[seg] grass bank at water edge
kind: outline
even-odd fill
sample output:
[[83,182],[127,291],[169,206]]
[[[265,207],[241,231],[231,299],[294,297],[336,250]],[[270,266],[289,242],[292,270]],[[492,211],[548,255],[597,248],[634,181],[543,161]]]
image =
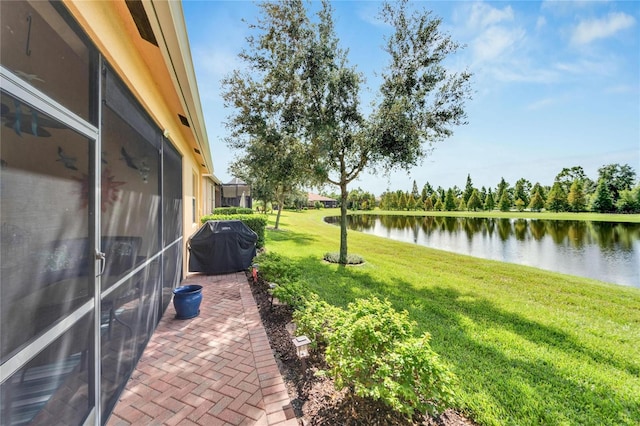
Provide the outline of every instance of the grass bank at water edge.
[[[479,423],[486,425],[557,425],[639,425],[640,419],[640,290],[516,265],[459,255],[355,232],[349,232],[349,251],[365,257],[366,265],[345,268],[322,262],[324,253],[339,250],[339,227],[323,223],[323,216],[339,215],[339,210],[324,210],[282,213],[280,230],[268,230],[266,249],[289,257],[302,272],[309,287],[330,303],[343,307],[355,299],[376,296],[389,299],[397,310],[407,310],[422,331],[431,332],[433,348],[457,376],[457,407]],[[276,216],[270,216],[271,226]]]
[[[371,214],[423,216],[471,217],[480,218],[498,218],[521,219],[559,220],[576,221],[615,222],[634,223],[640,223],[640,214],[606,214],[586,212],[582,213],[560,212],[556,213],[552,212],[512,211],[504,212],[495,210],[493,211],[423,211],[419,210],[413,211],[399,211],[395,210],[391,211],[375,209],[367,211],[350,211],[349,214]],[[340,215],[339,209],[325,210],[325,212],[334,211],[336,216]]]

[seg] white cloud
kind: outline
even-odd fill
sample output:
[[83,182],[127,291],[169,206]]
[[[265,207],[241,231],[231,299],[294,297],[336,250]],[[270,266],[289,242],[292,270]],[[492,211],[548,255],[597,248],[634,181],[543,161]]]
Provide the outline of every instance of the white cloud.
[[366,23],[378,27],[389,28],[392,26],[381,19],[380,14],[380,8],[377,3],[369,2],[359,2],[357,5],[356,13],[359,19]]
[[559,79],[559,73],[555,71],[539,68],[535,68],[529,64],[522,61],[518,62],[513,61],[509,65],[494,68],[492,71],[493,76],[498,80],[503,82],[522,83],[542,83],[547,84],[557,82]]
[[616,86],[612,86],[605,88],[604,93],[609,94],[635,94],[639,93],[639,89],[637,86],[631,85],[614,85]]
[[595,40],[609,37],[614,35],[620,31],[632,27],[635,23],[635,18],[622,12],[611,13],[606,17],[599,19],[593,19],[581,21],[574,29],[571,39],[572,44],[577,45],[587,44]]
[[544,98],[531,103],[527,105],[526,109],[532,111],[544,109],[552,105],[554,105],[560,103],[563,99],[556,97],[547,97],[549,98]]
[[577,10],[582,10],[597,7],[603,4],[610,3],[612,0],[542,0],[541,9],[546,10],[550,10],[564,14],[573,14]]
[[225,76],[235,69],[240,69],[243,65],[239,59],[237,53],[226,51],[218,45],[212,48],[202,49],[204,48],[195,48],[193,56],[198,56],[198,64],[203,72],[216,78],[220,78]]
[[579,59],[573,62],[559,62],[554,64],[554,68],[564,73],[579,75],[583,75],[585,74],[590,75],[611,76],[616,74],[617,66],[619,61],[613,54],[608,56],[604,56],[597,60]]
[[543,16],[539,16],[536,23],[536,29],[540,29],[544,27],[545,26],[547,22],[545,17]]
[[512,21],[514,18],[514,13],[512,7],[508,6],[503,9],[498,9],[484,3],[478,2],[472,5],[469,17],[467,23],[472,28],[478,29],[486,28],[504,21]]
[[525,34],[524,30],[519,28],[507,28],[496,26],[491,26],[479,35],[473,42],[473,49],[475,61],[488,61],[497,59],[506,52],[511,51],[516,44],[524,38]]

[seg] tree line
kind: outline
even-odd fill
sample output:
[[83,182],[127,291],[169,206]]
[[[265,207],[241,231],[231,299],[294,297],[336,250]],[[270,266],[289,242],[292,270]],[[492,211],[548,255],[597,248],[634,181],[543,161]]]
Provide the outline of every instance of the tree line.
[[[495,188],[475,187],[469,173],[464,188],[454,186],[445,190],[439,185],[436,189],[427,181],[420,191],[414,179],[411,191],[399,190],[385,192],[379,197],[378,207],[384,210],[395,210],[408,211],[413,210],[436,211],[490,211],[494,210],[507,211],[533,211],[619,213],[640,213],[640,185],[635,170],[627,164],[621,165],[616,163],[602,166],[598,171],[597,179],[593,180],[587,176],[581,166],[563,168],[556,176],[552,185],[533,184],[523,177],[511,185],[502,178]],[[373,194],[358,189],[350,192],[348,199],[348,208],[358,210],[367,210],[375,208],[376,204]]]

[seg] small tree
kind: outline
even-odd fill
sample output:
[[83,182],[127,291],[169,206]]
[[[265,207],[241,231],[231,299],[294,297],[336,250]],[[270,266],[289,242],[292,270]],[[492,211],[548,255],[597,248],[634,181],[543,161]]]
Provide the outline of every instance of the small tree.
[[555,182],[552,188],[547,197],[546,204],[545,206],[547,210],[557,212],[566,210],[567,203],[567,199],[566,195],[563,190],[561,185],[559,182]]
[[466,204],[468,204],[468,201],[474,191],[474,189],[470,175],[471,174],[468,174],[464,192],[463,194],[463,198]]
[[500,204],[500,200],[502,199],[503,194],[509,190],[509,184],[505,181],[504,177],[501,177],[501,179],[496,189],[495,198],[497,199],[499,204]]
[[457,204],[455,199],[453,189],[449,188],[446,193],[444,205],[444,209],[447,211],[452,211],[456,210]]
[[516,183],[514,187],[514,197],[516,200],[516,208],[517,206],[517,200],[519,199],[523,201],[523,206],[526,206],[529,202],[529,196],[531,188],[531,183],[527,180],[521,177]]
[[408,202],[407,196],[405,192],[402,192],[401,196],[399,197],[398,204],[398,209],[401,210],[407,210]]
[[470,210],[477,211],[477,209],[482,208],[482,203],[479,196],[478,191],[474,189],[467,203],[467,208]]
[[533,195],[531,199],[528,207],[530,210],[539,212],[543,209],[545,205],[545,201],[541,195],[540,192],[536,191]]
[[434,191],[431,185],[430,185],[428,181],[423,187],[422,189],[421,196],[422,200],[424,201],[434,193]]
[[575,179],[571,185],[567,198],[568,206],[570,211],[577,212],[581,212],[586,210],[586,198],[584,194],[581,180]]
[[427,197],[424,202],[423,204],[423,208],[425,211],[429,211],[433,210],[434,207],[432,201],[430,197]]
[[508,193],[506,190],[504,190],[499,200],[499,210],[505,212],[510,210],[512,204]]
[[491,211],[495,209],[495,202],[494,197],[492,193],[491,188],[489,188],[488,191],[485,202],[484,206],[484,210]]
[[407,210],[411,211],[415,210],[416,205],[416,201],[412,194],[409,194],[407,198]]
[[523,211],[525,207],[525,203],[522,199],[518,198],[515,202],[515,206],[517,211],[521,212]]
[[640,212],[640,185],[638,185],[632,190],[622,190],[619,194],[619,198],[616,204],[616,207],[619,213],[636,213]]
[[434,210],[439,211],[443,211],[444,209],[444,205],[442,201],[438,198],[436,203],[434,207]]
[[411,194],[413,196],[414,200],[418,201],[418,200],[421,196],[419,191],[418,189],[417,182],[414,180],[413,182]]
[[600,179],[594,195],[592,203],[591,208],[594,212],[603,213],[608,213],[614,211],[614,204],[609,188],[608,182],[604,179]]

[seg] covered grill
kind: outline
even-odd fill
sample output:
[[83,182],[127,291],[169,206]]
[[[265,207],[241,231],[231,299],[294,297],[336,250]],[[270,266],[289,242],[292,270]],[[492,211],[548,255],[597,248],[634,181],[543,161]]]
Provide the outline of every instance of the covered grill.
[[195,233],[188,239],[189,259],[189,272],[199,272],[209,274],[221,274],[241,271],[248,268],[256,254],[256,243],[258,238],[257,234],[242,222],[238,220],[209,220]]

